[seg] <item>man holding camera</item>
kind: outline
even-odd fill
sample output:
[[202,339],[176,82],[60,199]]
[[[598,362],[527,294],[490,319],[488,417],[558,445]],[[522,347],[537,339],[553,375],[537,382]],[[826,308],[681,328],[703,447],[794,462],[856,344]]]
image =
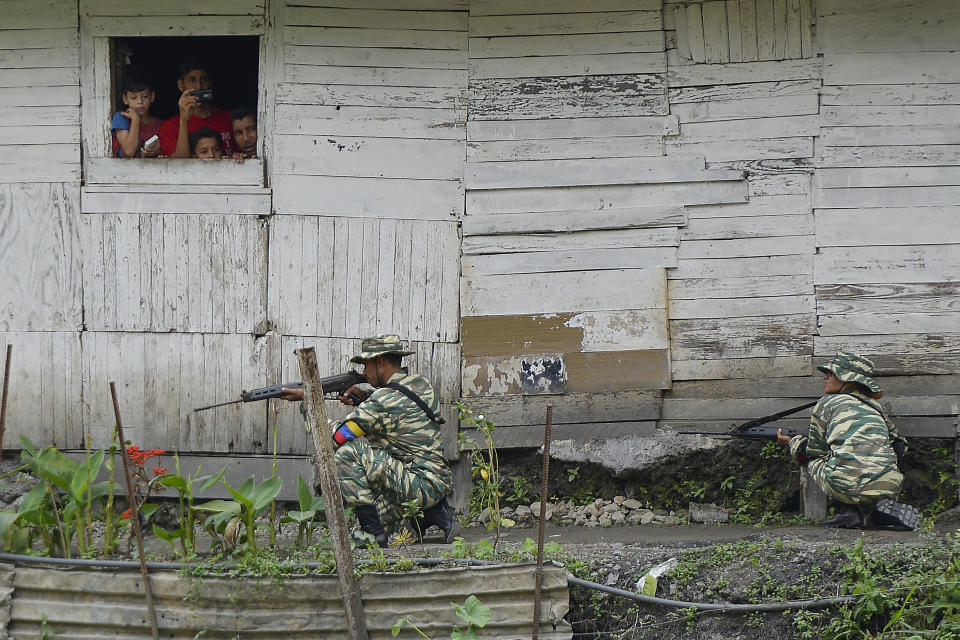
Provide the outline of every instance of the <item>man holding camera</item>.
[[161,126],[158,134],[163,155],[178,158],[191,158],[189,134],[207,126],[221,134],[222,140],[223,156],[232,156],[235,150],[229,112],[216,107],[213,102],[212,81],[203,62],[195,60],[185,60],[179,67],[177,85],[182,94],[179,100],[179,114],[165,120]]

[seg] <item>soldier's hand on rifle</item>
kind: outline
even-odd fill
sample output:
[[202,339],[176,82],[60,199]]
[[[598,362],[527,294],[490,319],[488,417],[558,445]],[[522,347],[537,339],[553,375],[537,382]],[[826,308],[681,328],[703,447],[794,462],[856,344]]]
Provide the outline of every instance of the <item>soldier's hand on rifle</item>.
[[336,397],[342,403],[349,406],[356,406],[367,399],[371,393],[361,389],[358,386],[354,385]]
[[282,395],[278,396],[282,399],[290,401],[302,401],[304,398],[304,390],[301,388],[292,388],[282,387],[281,389]]
[[791,437],[783,434],[781,429],[778,429],[777,434],[777,443],[785,447],[789,446],[790,440],[791,442]]

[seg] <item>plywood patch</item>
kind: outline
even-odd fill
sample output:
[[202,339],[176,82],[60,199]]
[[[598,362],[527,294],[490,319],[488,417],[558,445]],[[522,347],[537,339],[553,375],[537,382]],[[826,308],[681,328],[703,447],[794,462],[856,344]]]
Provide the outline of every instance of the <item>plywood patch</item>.
[[582,341],[583,330],[566,324],[574,315],[570,313],[563,314],[490,316],[486,317],[464,317],[461,321],[461,338],[464,357],[492,355],[506,355],[524,353],[533,353],[566,352],[579,350]]
[[567,374],[567,388],[569,392],[590,392],[656,389],[666,389],[670,387],[670,375],[669,352],[665,349],[650,349],[593,353],[576,353],[566,354]]

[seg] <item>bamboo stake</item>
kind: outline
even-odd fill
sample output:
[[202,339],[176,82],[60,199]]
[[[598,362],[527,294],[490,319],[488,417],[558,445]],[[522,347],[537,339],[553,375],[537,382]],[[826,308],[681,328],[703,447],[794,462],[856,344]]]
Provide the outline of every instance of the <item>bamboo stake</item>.
[[328,423],[315,351],[313,347],[296,350],[304,391],[304,403],[307,414],[307,425],[312,437],[314,446],[313,462],[316,474],[320,481],[325,508],[345,612],[345,620],[351,640],[369,640],[359,585],[355,573],[346,520],[334,459],[334,451]]
[[550,453],[553,404],[548,404],[546,408],[542,477],[538,531],[536,565],[534,613],[532,640],[538,640],[541,612],[541,596],[543,577],[543,554],[545,527],[546,504],[548,497]]
[[4,433],[5,433],[5,424],[9,383],[9,377],[13,345],[7,343],[2,393],[2,397],[0,397],[0,461],[2,461]]
[[153,640],[158,640],[159,633],[151,583],[146,564],[143,540],[139,517],[139,507],[137,503],[134,488],[132,473],[130,469],[115,384],[112,380],[109,384],[113,403],[116,425],[127,488],[128,498],[130,504],[132,524],[135,533],[144,588],[151,625],[152,636]]

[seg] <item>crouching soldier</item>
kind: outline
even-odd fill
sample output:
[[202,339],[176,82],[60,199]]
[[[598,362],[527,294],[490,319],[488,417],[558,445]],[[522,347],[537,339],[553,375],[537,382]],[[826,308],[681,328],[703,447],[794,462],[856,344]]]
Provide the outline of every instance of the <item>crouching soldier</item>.
[[914,530],[921,516],[915,507],[895,502],[902,488],[903,476],[897,467],[906,451],[906,440],[899,432],[878,400],[882,395],[880,387],[872,378],[873,362],[849,351],[840,351],[834,360],[817,368],[824,373],[824,395],[814,407],[808,436],[797,435],[790,438],[778,433],[778,442],[787,448],[800,465],[806,465],[810,475],[836,507],[834,515],[821,522],[822,527],[858,528],[866,523],[877,526],[896,526]]
[[[345,505],[353,507],[362,530],[374,537],[380,546],[387,546],[388,532],[396,532],[403,524],[403,503],[414,499],[424,513],[415,526],[420,535],[434,524],[444,532],[444,542],[449,543],[459,531],[459,525],[446,496],[452,493],[452,473],[443,455],[439,416],[439,402],[429,381],[419,374],[410,374],[402,364],[402,358],[414,352],[404,350],[398,335],[379,335],[362,339],[361,352],[350,361],[363,366],[363,375],[374,390],[369,392],[354,386],[337,397],[342,403],[356,407],[335,430],[333,435],[339,484]],[[303,400],[303,389],[288,389],[283,397],[289,400]]]

